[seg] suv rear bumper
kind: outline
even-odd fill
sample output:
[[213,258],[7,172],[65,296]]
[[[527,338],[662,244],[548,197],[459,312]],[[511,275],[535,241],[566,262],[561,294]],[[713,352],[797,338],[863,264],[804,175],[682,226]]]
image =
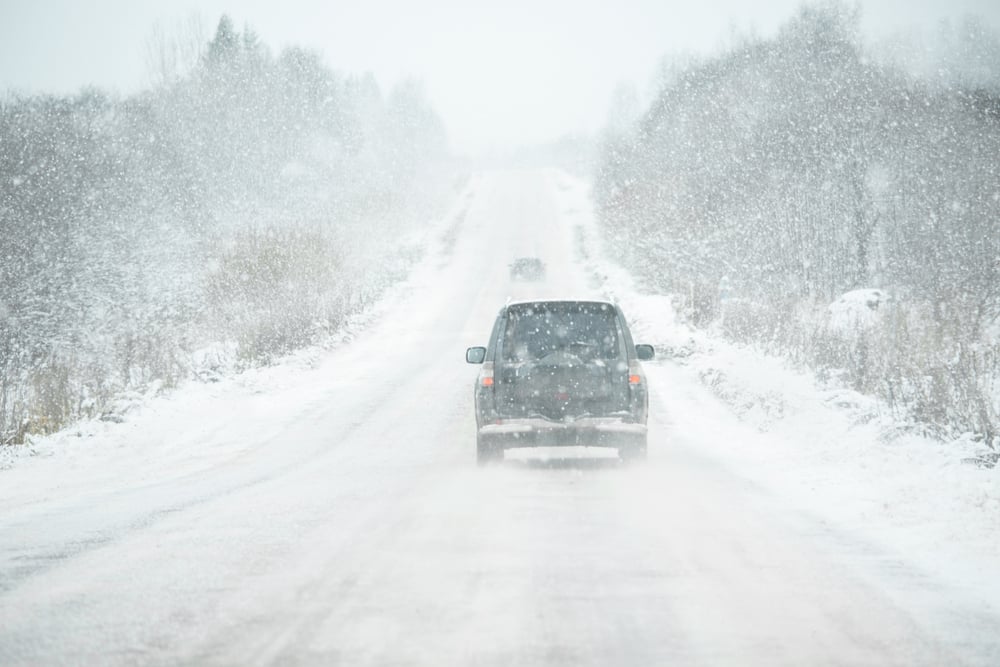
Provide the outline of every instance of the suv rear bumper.
[[506,448],[553,446],[594,446],[617,447],[638,441],[645,442],[648,427],[644,424],[624,422],[617,418],[583,418],[572,421],[558,422],[537,418],[505,420],[497,424],[487,424],[478,429],[479,438],[492,440]]

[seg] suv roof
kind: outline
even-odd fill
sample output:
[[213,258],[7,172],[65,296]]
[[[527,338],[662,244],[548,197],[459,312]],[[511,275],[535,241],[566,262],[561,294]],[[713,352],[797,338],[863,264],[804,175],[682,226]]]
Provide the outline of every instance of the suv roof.
[[548,298],[546,299],[531,299],[513,300],[509,301],[505,304],[505,308],[510,306],[519,305],[542,304],[584,304],[605,305],[617,307],[617,303],[612,300],[604,298]]

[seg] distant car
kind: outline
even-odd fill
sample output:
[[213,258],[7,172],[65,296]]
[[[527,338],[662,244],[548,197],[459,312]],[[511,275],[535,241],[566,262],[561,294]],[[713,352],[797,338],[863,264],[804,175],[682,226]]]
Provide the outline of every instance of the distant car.
[[530,282],[544,280],[546,273],[546,267],[543,261],[536,257],[521,257],[514,260],[509,266],[511,280],[532,281]]
[[648,399],[646,379],[640,361],[654,358],[654,351],[651,345],[635,345],[620,306],[608,301],[521,301],[506,305],[498,312],[487,347],[469,347],[466,352],[467,363],[482,364],[474,389],[478,463],[483,464],[503,458],[505,448],[576,445],[616,447],[622,460],[646,458]]

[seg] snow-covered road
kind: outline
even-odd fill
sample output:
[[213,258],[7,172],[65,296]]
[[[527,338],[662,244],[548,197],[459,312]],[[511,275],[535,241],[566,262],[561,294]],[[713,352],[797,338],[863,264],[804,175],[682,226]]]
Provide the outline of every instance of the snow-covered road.
[[[464,347],[484,343],[496,311],[508,296],[568,296],[588,293],[563,178],[554,171],[484,173],[463,193],[434,250],[378,317],[349,344],[215,384],[193,385],[148,403],[121,424],[84,425],[78,438],[63,437],[52,455],[21,459],[0,474],[0,665],[25,664],[642,665],[1000,664],[1000,614],[994,601],[968,596],[846,527],[787,503],[783,496],[722,458],[704,423],[725,424],[734,438],[745,428],[666,360],[648,364],[653,394],[648,465],[626,468],[605,451],[517,451],[500,467],[476,468],[470,386],[477,370],[463,362]],[[506,264],[521,255],[540,255],[550,267],[546,283],[509,283]]]

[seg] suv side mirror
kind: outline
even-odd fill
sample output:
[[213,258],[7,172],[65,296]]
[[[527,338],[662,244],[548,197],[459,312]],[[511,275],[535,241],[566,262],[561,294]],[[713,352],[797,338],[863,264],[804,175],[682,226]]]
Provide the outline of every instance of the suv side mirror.
[[466,359],[467,363],[476,364],[480,364],[484,362],[486,355],[486,348],[477,346],[478,347],[468,347],[466,353]]
[[644,361],[650,360],[654,358],[655,352],[653,346],[648,344],[636,344],[635,349],[636,355],[639,360]]

